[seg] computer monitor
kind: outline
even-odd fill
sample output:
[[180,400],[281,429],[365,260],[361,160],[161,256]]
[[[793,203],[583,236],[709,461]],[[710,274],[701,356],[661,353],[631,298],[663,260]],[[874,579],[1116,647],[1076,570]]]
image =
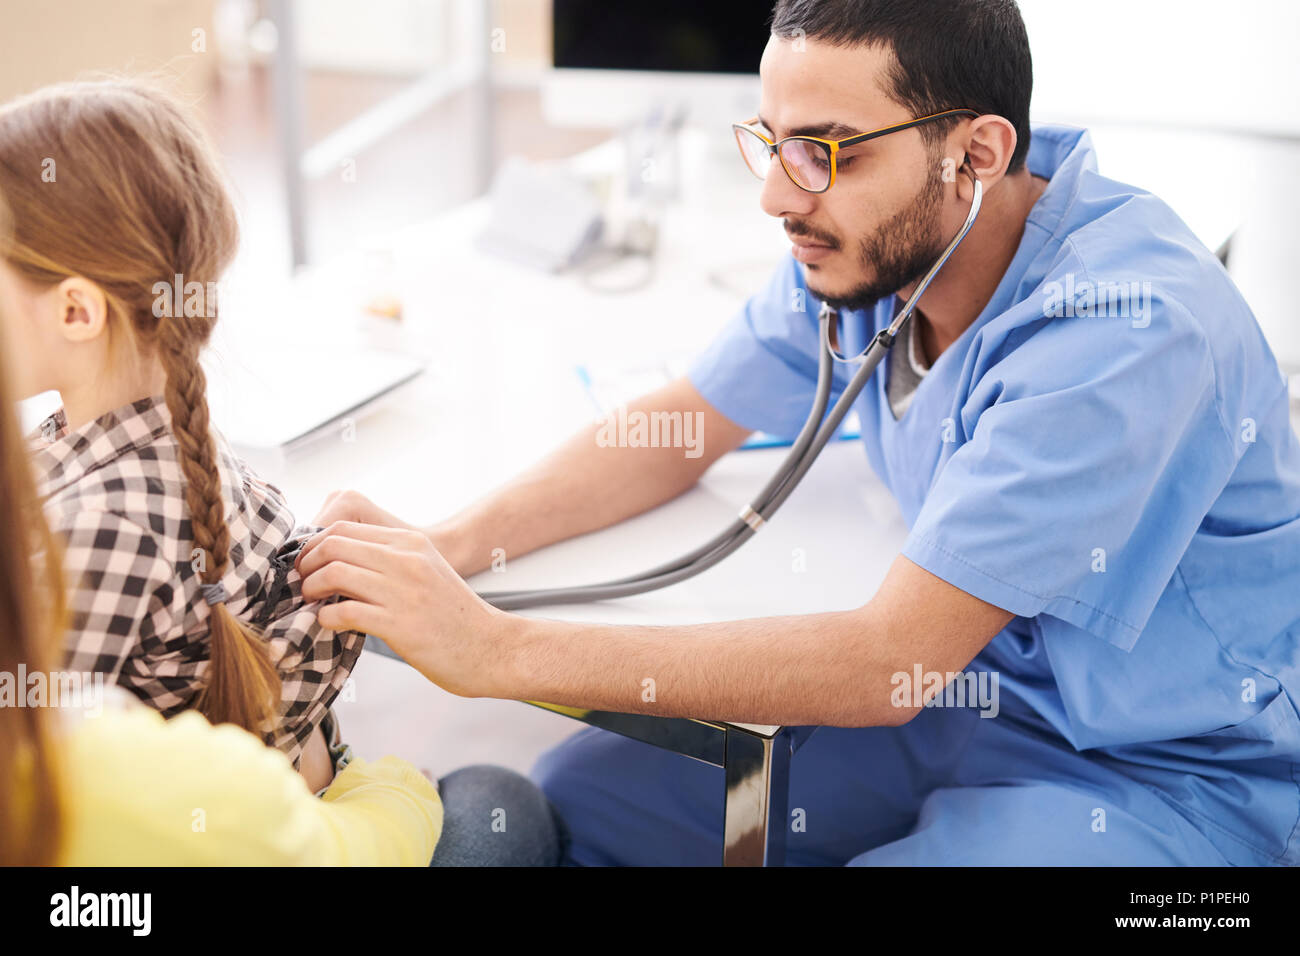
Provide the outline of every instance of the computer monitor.
[[553,0],[553,71],[543,86],[543,108],[548,121],[558,125],[621,126],[637,121],[654,110],[685,108],[690,125],[721,128],[756,111],[759,92],[757,68],[770,33],[771,0],[658,0],[648,3],[615,0]]

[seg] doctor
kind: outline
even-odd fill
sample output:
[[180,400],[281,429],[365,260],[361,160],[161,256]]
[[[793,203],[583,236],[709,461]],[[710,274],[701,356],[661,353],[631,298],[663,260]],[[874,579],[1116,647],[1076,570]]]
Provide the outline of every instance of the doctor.
[[[787,837],[791,864],[1300,864],[1300,447],[1289,423],[1286,384],[1248,308],[1216,260],[1155,196],[1101,177],[1085,131],[1028,125],[1032,65],[1025,29],[1013,0],[777,0],[757,116],[741,136],[841,139],[953,109],[973,111],[901,129],[840,153],[831,188],[814,192],[817,158],[795,147],[758,165],[762,206],[789,234],[793,250],[683,379],[641,400],[637,409],[703,413],[704,455],[687,459],[676,449],[601,447],[590,427],[522,477],[440,525],[418,532],[354,493],[334,496],[321,516],[327,527],[299,560],[308,596],[343,595],[321,621],[379,634],[434,682],[459,695],[543,700],[588,708],[821,728],[791,762],[790,807],[803,809],[807,827]],[[855,611],[678,627],[619,627],[526,619],[487,607],[461,579],[487,566],[493,547],[515,555],[616,522],[673,498],[755,429],[793,435],[810,407],[817,364],[816,308],[822,300],[843,309],[845,351],[859,349],[883,326],[964,220],[973,188],[964,163],[984,184],[983,208],[973,229],[934,282],[904,336],[857,402],[868,460],[899,501],[911,533],[881,587]],[[583,864],[715,864],[721,853],[719,770],[592,728],[543,755],[534,774],[572,830],[571,860]],[[998,677],[997,716],[973,706],[930,706],[899,677],[920,671]],[[656,679],[657,701],[641,700],[644,677]]]

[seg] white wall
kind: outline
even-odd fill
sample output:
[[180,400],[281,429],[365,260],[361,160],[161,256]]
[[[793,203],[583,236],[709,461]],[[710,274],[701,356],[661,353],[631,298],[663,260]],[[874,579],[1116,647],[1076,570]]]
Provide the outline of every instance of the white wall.
[[451,53],[449,32],[452,0],[346,0],[300,0],[296,5],[301,63],[308,68],[404,75],[423,73],[446,61]]
[[1035,80],[1033,110],[1036,119],[1084,122],[1136,122],[1300,136],[1300,2],[1289,0],[1019,0],[1033,51]]

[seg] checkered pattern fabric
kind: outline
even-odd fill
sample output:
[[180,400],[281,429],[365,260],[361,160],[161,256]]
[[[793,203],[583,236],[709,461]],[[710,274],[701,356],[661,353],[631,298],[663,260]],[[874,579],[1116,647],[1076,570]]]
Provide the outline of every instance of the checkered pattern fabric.
[[[178,448],[164,401],[157,397],[138,401],[69,432],[62,411],[48,418],[30,438],[45,515],[64,545],[71,620],[65,665],[68,670],[102,672],[169,717],[193,706],[205,682],[210,654],[206,604],[200,593],[203,554],[193,544]],[[296,527],[281,491],[252,474],[217,435],[221,480],[231,541],[230,562],[221,580],[229,596],[227,606],[236,617],[259,628],[284,685],[277,722],[265,739],[298,763],[304,744],[343,687],[363,647],[364,634],[326,631],[316,622],[316,604],[304,604],[293,559],[314,528]]]

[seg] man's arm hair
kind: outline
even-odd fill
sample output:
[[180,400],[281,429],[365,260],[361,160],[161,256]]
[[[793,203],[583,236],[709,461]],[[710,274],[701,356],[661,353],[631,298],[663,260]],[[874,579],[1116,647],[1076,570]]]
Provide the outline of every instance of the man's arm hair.
[[684,376],[626,406],[627,421],[635,423],[638,412],[644,415],[648,430],[660,438],[690,436],[690,446],[660,442],[660,447],[628,447],[632,442],[621,443],[617,421],[603,428],[599,423],[585,427],[543,460],[454,516],[425,530],[458,573],[466,577],[488,567],[495,548],[514,558],[553,543],[609,526],[663,504],[693,486],[714,462],[743,443],[751,432],[727,418],[705,400]]

